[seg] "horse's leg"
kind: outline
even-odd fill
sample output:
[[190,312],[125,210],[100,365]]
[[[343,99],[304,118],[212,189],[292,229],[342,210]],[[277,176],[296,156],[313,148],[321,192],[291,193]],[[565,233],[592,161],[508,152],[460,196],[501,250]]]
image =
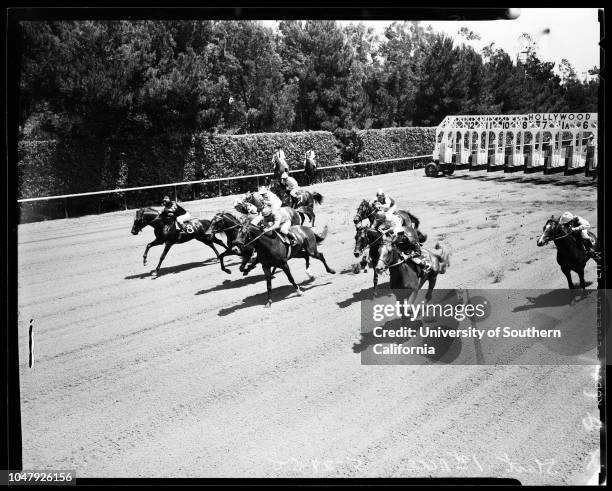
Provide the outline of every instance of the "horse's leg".
[[160,268],[163,261],[166,256],[166,255],[173,244],[171,243],[166,243],[164,249],[164,250],[161,255],[159,262],[155,271],[155,275],[159,275]]
[[314,277],[311,273],[309,268],[310,264],[310,257],[308,253],[305,253],[303,257],[304,257],[306,264],[306,270],[305,268],[306,273],[311,281]]
[[428,289],[426,294],[425,299],[428,303],[432,298],[432,293],[434,288],[437,281],[437,274],[431,274],[428,279]]
[[153,246],[160,245],[164,243],[164,240],[161,238],[156,238],[155,240],[147,244],[143,257],[143,266],[145,266],[147,262],[147,257],[149,249]]
[[412,290],[408,298],[408,303],[411,305],[413,305],[418,295],[419,290],[418,285],[417,286],[411,289]]
[[253,254],[253,250],[249,250],[248,252],[241,256],[242,260],[239,270],[245,274],[246,276],[251,269],[250,265],[247,269],[246,267]]
[[587,289],[586,288],[586,285],[584,277],[584,268],[582,268],[578,270],[577,273],[579,277],[580,288],[583,290]]
[[378,275],[376,268],[373,268],[373,297],[374,299],[377,295]]
[[271,297],[271,288],[272,290],[271,284],[272,276],[269,265],[264,265],[262,262],[262,266],[265,276],[267,289],[268,299],[266,304],[265,307],[271,307],[272,302]]
[[231,274],[231,270],[228,268],[224,266],[224,258],[228,252],[229,250],[228,248],[227,250],[220,254],[217,253],[215,246],[211,242],[210,246],[215,252],[217,254],[217,258],[219,259],[221,270],[228,274]]
[[[257,256],[250,264],[250,265],[246,267],[243,271],[243,275],[245,276],[248,275],[249,272],[254,269],[259,262],[259,258]],[[272,276],[274,276],[274,272],[272,272]],[[273,269],[276,270],[276,268]]]
[[564,275],[566,276],[568,284],[568,288],[570,289],[574,289],[575,287],[571,275],[571,270],[567,267],[563,267],[561,268]]
[[301,296],[303,293],[299,286],[296,283],[293,277],[289,268],[288,264],[285,262],[284,264],[279,266],[284,272],[286,275],[291,284],[296,288],[296,293]]
[[[241,270],[243,271],[243,275],[246,276],[250,271],[254,269],[259,262],[259,258],[256,255],[255,259],[251,259],[253,255],[255,249],[251,249],[249,253],[245,256],[241,265]],[[245,265],[247,264],[250,259],[251,263],[247,266]]]
[[[230,249],[226,247],[224,243],[218,239],[213,237],[212,240],[202,240],[202,242],[210,247],[214,252],[217,258],[220,262],[221,270],[228,274],[232,274],[230,269],[225,267],[223,259],[227,254]],[[220,255],[215,246],[215,243],[222,245],[226,250],[222,253]]]
[[[374,299],[377,295],[378,279],[378,272],[376,268],[376,264],[377,264],[379,257],[375,254],[371,254],[370,257],[373,267],[372,266],[373,274],[373,297]],[[364,256],[364,260],[366,258],[365,254]]]
[[315,250],[315,252],[309,255],[313,256],[312,257],[316,258],[321,261],[322,261],[328,273],[335,274],[334,270],[330,268],[326,262],[324,255],[322,253]]
[[212,241],[212,242],[217,244],[225,248],[226,251],[230,250],[230,249],[223,241],[218,238],[213,236]]

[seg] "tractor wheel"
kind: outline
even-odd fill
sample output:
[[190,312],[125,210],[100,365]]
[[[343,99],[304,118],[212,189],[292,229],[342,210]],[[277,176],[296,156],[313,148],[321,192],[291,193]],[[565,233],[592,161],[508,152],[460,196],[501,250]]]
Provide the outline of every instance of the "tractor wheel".
[[430,162],[432,163],[427,164],[425,168],[425,172],[426,176],[431,177],[437,177],[439,170],[438,165],[434,162]]

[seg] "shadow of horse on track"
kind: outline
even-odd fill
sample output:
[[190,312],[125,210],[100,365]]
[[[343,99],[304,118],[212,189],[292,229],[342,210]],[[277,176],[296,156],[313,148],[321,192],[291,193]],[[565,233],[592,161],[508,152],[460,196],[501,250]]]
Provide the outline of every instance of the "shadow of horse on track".
[[[225,316],[243,309],[256,306],[261,306],[262,300],[267,298],[267,293],[264,292],[247,297],[239,304],[219,310],[218,316]],[[299,295],[290,295],[296,292],[292,285],[284,285],[275,289],[275,298],[278,294],[279,299],[274,301],[281,301],[292,298],[299,298]],[[306,292],[317,287],[331,284],[331,281],[305,287],[302,286],[313,282],[315,278],[303,281],[300,285],[301,289]]]
[[[533,309],[537,309],[553,307],[558,307],[566,305],[570,305],[585,298],[584,293],[581,291],[565,289],[556,289],[542,294],[536,297],[526,297],[528,303],[514,308],[512,312],[519,312]],[[586,282],[587,287],[594,282]],[[587,295],[594,291],[596,290],[587,291]]]
[[[171,273],[175,274],[195,268],[207,266],[213,264],[218,263],[218,260],[215,258],[211,258],[204,261],[198,261],[176,265],[177,266],[164,267],[163,271],[164,275]],[[143,273],[131,275],[124,277],[124,279],[144,279],[149,277],[153,279],[157,279],[159,277],[154,275],[155,270]]]

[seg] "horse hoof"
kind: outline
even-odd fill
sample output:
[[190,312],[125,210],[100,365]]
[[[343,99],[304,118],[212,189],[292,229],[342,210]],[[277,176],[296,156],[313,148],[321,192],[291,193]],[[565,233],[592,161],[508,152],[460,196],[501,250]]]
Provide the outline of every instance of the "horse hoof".
[[298,296],[303,296],[303,292],[302,290],[298,288],[296,292]]
[[272,303],[271,301],[268,301],[265,305],[264,307],[266,308],[270,308]]
[[231,274],[231,270],[230,270],[226,268],[221,269],[226,273],[229,274]]
[[336,274],[336,271],[331,269],[330,269],[327,271],[331,274]]

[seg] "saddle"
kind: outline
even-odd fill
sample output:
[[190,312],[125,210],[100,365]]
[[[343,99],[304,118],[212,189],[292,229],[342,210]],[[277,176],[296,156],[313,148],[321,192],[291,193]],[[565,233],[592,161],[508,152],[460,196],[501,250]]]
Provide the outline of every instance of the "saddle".
[[175,219],[174,221],[176,230],[180,232],[181,233],[187,234],[191,234],[195,233],[195,226],[192,221],[194,219],[190,219],[183,222],[183,228],[180,227],[179,222]]
[[291,256],[293,247],[292,246],[289,241],[288,237],[284,236],[277,230],[273,231],[280,239],[283,244],[285,244],[286,248],[286,257],[288,260]]

